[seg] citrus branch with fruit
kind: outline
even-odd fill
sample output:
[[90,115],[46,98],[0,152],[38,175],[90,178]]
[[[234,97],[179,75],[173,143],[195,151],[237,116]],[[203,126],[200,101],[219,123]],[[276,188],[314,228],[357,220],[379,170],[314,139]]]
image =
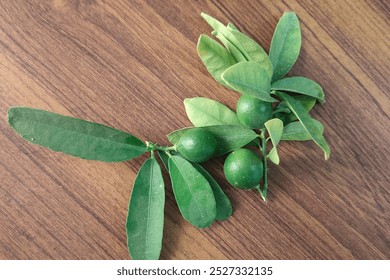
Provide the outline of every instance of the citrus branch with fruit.
[[[267,202],[267,160],[279,165],[278,144],[281,140],[292,141],[312,140],[325,152],[325,159],[329,159],[330,149],[323,135],[324,128],[321,123],[310,116],[309,112],[317,102],[323,104],[325,100],[323,91],[317,83],[304,77],[284,77],[298,58],[301,45],[301,33],[298,19],[294,12],[287,12],[280,19],[275,30],[268,55],[261,46],[230,23],[226,25],[203,13],[203,17],[213,29],[212,33],[222,44],[204,34],[200,36],[197,47],[200,58],[213,78],[222,85],[242,94],[237,103],[235,112],[217,101],[202,97],[186,99],[184,103],[187,115],[194,126],[172,132],[168,137],[173,146],[168,147],[147,141],[143,142],[131,134],[103,125],[27,107],[11,107],[8,112],[9,125],[27,141],[58,151],[86,159],[110,162],[126,161],[149,152],[150,156],[141,167],[135,180],[129,205],[126,226],[128,249],[133,259],[159,259],[162,244],[165,196],[164,183],[157,155],[169,173],[175,198],[182,216],[191,224],[200,228],[208,227],[216,220],[225,220],[233,214],[230,201],[214,178],[199,164],[212,158],[227,155],[224,164],[224,173],[227,180],[233,187],[246,190],[254,189],[259,192],[263,200]],[[272,149],[267,149],[268,142],[272,143]]]

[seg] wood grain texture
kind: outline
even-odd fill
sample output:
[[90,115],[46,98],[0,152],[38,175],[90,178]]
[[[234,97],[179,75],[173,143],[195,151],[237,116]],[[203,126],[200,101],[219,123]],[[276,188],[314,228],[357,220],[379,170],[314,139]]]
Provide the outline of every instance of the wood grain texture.
[[222,172],[223,159],[213,160],[205,165],[221,184],[233,203],[234,214],[228,221],[218,222],[208,229],[196,229],[182,218],[174,201],[171,186],[167,183],[164,236],[162,259],[390,259],[390,148],[389,49],[390,11],[389,2],[376,0],[358,1],[152,1],[64,0],[42,1],[3,0],[0,6],[0,259],[127,259],[125,224],[128,201],[135,176],[145,157],[130,162],[113,164],[88,161],[50,151],[26,142],[12,131],[6,122],[6,111],[11,106],[21,105],[35,107],[106,124],[132,133],[142,139],[168,144],[165,135],[173,130],[190,125],[181,100],[188,97],[203,96],[218,100],[234,108],[238,95],[217,84],[207,72],[195,52],[198,35],[212,31],[199,15],[202,10],[226,22],[230,21],[258,41],[268,50],[273,31],[279,17],[287,10],[296,11],[301,21],[303,40],[301,55],[289,75],[301,75],[318,81],[326,91],[327,103],[312,110],[312,115],[324,123],[326,136],[332,149],[330,161],[324,161],[321,150],[311,142],[293,143],[284,142],[280,146],[281,166],[271,165],[269,176],[269,203],[265,206],[256,192],[237,191],[228,186]]

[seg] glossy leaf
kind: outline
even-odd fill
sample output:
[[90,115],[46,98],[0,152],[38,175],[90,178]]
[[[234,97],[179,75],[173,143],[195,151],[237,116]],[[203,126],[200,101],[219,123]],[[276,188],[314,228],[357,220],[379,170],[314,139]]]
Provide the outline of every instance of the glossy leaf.
[[269,55],[271,61],[273,66],[273,76],[272,81],[276,81],[280,79],[289,71],[296,61],[299,55],[300,50],[301,46],[301,32],[298,18],[294,12],[286,12],[280,19],[276,27],[271,43]]
[[[207,130],[213,134],[217,141],[216,156],[219,156],[242,147],[249,143],[257,137],[257,134],[252,130],[241,125],[240,126],[232,125],[218,125],[214,126],[207,126],[202,128]],[[179,130],[177,130],[168,135],[168,139],[172,144],[176,144],[179,140],[182,134],[188,130],[193,128],[186,128]]]
[[208,71],[213,77],[217,81],[223,85],[229,87],[221,78],[222,73],[231,66],[235,64],[236,62],[234,58],[231,53],[216,41],[209,37],[205,35],[201,35],[198,40],[197,49],[199,55],[202,61],[206,67]]
[[302,105],[292,97],[285,93],[281,92],[275,93],[286,103],[289,108],[297,117],[314,142],[322,148],[324,152],[326,161],[329,157],[330,153],[330,149],[323,135],[323,133],[314,119],[312,119],[308,113]]
[[166,170],[168,171],[168,163],[169,157],[164,151],[158,150],[157,152]]
[[237,62],[246,61],[248,61],[247,60],[240,50],[224,36],[221,32],[213,31],[212,34],[213,35],[218,38],[221,42],[232,55]]
[[316,98],[321,104],[325,102],[325,97],[322,89],[320,85],[314,81],[304,77],[287,77],[289,78],[284,78],[273,83],[272,82],[271,89],[274,90],[283,91],[287,91],[297,93]]
[[252,96],[267,102],[276,102],[277,100],[270,96],[270,81],[267,72],[262,68],[260,64],[250,61],[246,62],[241,62],[234,65],[227,69],[222,75],[222,79],[231,87],[240,93]]
[[262,68],[266,70],[270,80],[272,77],[273,73],[271,60],[269,58],[267,54],[261,46],[255,41],[249,37],[245,34],[239,31],[228,26],[228,29],[239,42],[240,44],[240,49],[244,50],[248,55],[250,60],[260,64]]
[[[295,100],[299,101],[301,104],[306,110],[308,113],[313,108],[316,103],[316,99],[315,98],[303,95],[294,95],[296,96],[292,96]],[[297,118],[294,113],[290,112],[291,113],[283,114],[283,117],[280,116],[282,115],[276,115],[276,117],[278,117],[282,118],[284,123],[287,124],[296,120],[297,120]],[[278,107],[278,109],[281,108],[287,108],[288,110],[288,106],[283,102],[281,102]]]
[[217,182],[200,164],[194,163],[193,162],[193,166],[206,178],[210,185],[212,189],[215,198],[216,204],[216,220],[225,220],[231,216],[232,214],[232,207],[230,201]]
[[[298,121],[290,123],[283,128],[283,133],[281,137],[281,140],[290,141],[301,141],[312,140],[312,139],[311,135],[307,132],[303,125]],[[324,129],[322,124],[318,121],[314,119],[313,118],[314,123],[318,128],[316,129],[322,133]]]
[[164,205],[165,201],[164,184],[160,167],[156,159],[150,157],[141,167],[135,180],[129,206],[126,226],[128,249],[133,259],[138,260],[157,260],[160,255],[162,244],[164,217]]
[[184,100],[184,103],[187,115],[192,124],[197,127],[215,125],[241,125],[236,113],[223,104],[217,101],[211,99],[200,97],[194,98],[188,98]]
[[283,131],[283,123],[280,119],[276,118],[270,120],[265,123],[265,126],[270,136],[273,147],[267,156],[272,162],[278,165],[280,161],[279,156],[277,150],[277,145],[279,144]]
[[204,177],[191,163],[179,156],[173,156],[169,158],[169,171],[175,198],[179,207],[179,209],[184,218],[193,225],[200,228],[207,227],[211,225],[216,216],[216,202],[210,185]]
[[42,110],[24,107],[14,107],[9,109],[8,114],[8,121],[12,128],[25,139],[30,142],[58,151],[85,159],[96,160],[111,162],[125,161],[136,157],[146,152],[146,145],[139,139],[129,134],[107,126],[75,118],[61,115]]

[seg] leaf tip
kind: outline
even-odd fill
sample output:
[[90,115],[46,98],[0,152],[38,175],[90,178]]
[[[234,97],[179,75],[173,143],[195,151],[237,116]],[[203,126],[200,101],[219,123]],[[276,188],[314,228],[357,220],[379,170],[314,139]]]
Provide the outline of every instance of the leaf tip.
[[282,17],[286,16],[290,16],[296,18],[297,18],[297,14],[293,11],[285,11],[282,16]]
[[200,44],[207,44],[208,46],[208,42],[211,38],[205,34],[201,34],[198,39],[197,47],[199,48]]
[[212,17],[210,16],[206,13],[205,12],[201,12],[201,14],[200,14],[202,18],[208,22],[208,20]]
[[10,107],[7,112],[7,120],[8,124],[12,126],[12,120],[15,115],[17,109],[21,107]]

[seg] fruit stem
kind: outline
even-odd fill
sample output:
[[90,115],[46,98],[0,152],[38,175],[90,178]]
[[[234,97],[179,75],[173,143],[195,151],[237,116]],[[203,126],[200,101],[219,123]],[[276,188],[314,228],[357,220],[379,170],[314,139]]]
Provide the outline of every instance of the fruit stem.
[[261,193],[261,195],[265,203],[267,202],[267,159],[267,155],[266,148],[267,140],[265,136],[265,133],[266,129],[264,128],[261,132],[260,139],[261,137],[261,147],[260,147],[263,157],[263,189]]
[[176,147],[175,145],[170,147],[166,146],[161,146],[155,143],[152,143],[148,141],[146,141],[146,143],[148,151],[153,151],[158,150],[166,152],[169,151],[176,151]]
[[176,151],[176,147],[175,145],[170,147],[166,146],[157,146],[156,149],[159,150],[167,152],[168,151]]

